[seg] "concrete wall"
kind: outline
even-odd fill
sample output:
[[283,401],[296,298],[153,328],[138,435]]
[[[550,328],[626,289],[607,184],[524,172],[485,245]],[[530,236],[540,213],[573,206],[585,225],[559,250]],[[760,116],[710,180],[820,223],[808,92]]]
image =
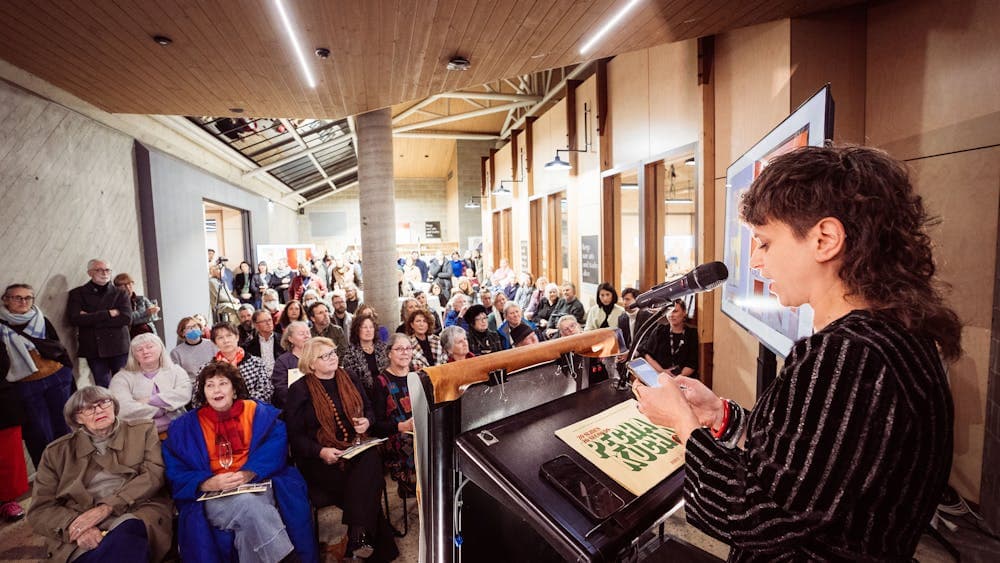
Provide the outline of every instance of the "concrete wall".
[[[481,157],[488,155],[490,149],[494,144],[490,141],[474,141],[458,140],[456,144],[456,155],[457,201],[457,231],[455,239],[463,249],[469,246],[470,238],[483,236],[483,230],[480,213],[480,209],[468,209],[463,206],[471,199],[482,204],[481,193]],[[451,209],[448,216],[451,217]]]
[[[449,219],[446,191],[446,182],[444,178],[396,178],[394,182],[396,197],[396,227],[398,244],[425,242],[425,221],[440,221],[442,241],[456,241],[457,229]],[[301,241],[314,243],[334,254],[341,252],[348,246],[360,244],[360,222],[358,190],[353,188],[306,207],[306,212],[298,223],[298,236]],[[319,238],[311,236],[310,212],[339,212],[345,215],[346,236]],[[407,223],[409,228],[402,228]]]
[[137,291],[145,292],[146,284],[143,276],[131,138],[64,107],[37,96],[7,82],[0,81],[0,243],[3,253],[0,289],[12,283],[29,283],[36,289],[36,303],[55,326],[62,341],[75,357],[76,344],[75,331],[66,323],[65,310],[68,290],[87,281],[86,264],[89,259],[99,257],[109,260],[115,273],[128,272],[137,280]]
[[[136,149],[140,197],[143,201],[143,219],[152,221],[153,233],[144,228],[144,241],[146,245],[146,267],[157,293],[150,292],[151,296],[160,298],[164,332],[171,336],[181,318],[200,312],[210,318],[204,235],[204,219],[203,202],[207,200],[248,212],[250,228],[250,247],[242,257],[230,256],[230,266],[235,267],[242,258],[254,263],[256,258],[253,254],[257,244],[297,242],[297,233],[292,228],[296,215],[292,210],[268,204],[267,199],[237,187],[169,155],[137,145]],[[168,346],[173,345],[173,338],[167,337]]]

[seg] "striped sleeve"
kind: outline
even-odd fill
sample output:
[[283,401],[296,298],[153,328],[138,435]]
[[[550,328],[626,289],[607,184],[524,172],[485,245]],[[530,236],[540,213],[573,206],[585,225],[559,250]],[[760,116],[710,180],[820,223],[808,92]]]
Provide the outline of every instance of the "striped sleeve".
[[765,553],[771,550],[786,550],[805,546],[852,507],[852,496],[863,494],[871,485],[870,476],[882,470],[890,458],[886,454],[892,440],[901,440],[892,429],[897,400],[883,360],[866,345],[832,334],[819,334],[798,343],[776,383],[761,397],[750,419],[745,450],[729,450],[714,441],[706,430],[693,432],[687,447],[688,476],[685,489],[689,520],[700,529],[731,544],[735,549]]

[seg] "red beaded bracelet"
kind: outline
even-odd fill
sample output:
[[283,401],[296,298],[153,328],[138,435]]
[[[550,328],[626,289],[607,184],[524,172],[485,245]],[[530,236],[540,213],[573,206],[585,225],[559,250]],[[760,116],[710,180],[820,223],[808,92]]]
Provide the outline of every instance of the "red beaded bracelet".
[[710,431],[715,439],[720,439],[727,427],[730,419],[730,406],[729,402],[724,399],[720,399],[723,404],[723,419],[719,429],[715,430],[713,427]]

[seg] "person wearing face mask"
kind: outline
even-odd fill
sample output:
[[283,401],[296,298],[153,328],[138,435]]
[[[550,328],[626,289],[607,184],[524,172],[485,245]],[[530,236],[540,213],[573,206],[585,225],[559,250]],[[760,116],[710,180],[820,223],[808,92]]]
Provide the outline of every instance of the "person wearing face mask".
[[183,317],[178,324],[176,332],[179,343],[170,353],[170,358],[174,364],[181,366],[188,375],[192,384],[196,380],[201,367],[213,359],[218,350],[214,343],[204,337],[203,329],[195,316]]
[[270,314],[274,323],[277,326],[279,322],[283,307],[280,300],[277,290],[273,289],[268,289],[263,292],[262,297],[261,308]]
[[69,323],[78,329],[78,355],[86,359],[93,376],[95,384],[106,388],[110,382],[111,375],[123,367],[128,357],[129,343],[129,328],[132,310],[128,295],[111,284],[111,266],[106,260],[92,259],[87,263],[87,271],[90,281],[70,291],[66,311]]
[[317,303],[321,301],[317,292],[313,289],[309,289],[302,294],[302,302],[303,310],[309,320],[311,321],[312,307]]

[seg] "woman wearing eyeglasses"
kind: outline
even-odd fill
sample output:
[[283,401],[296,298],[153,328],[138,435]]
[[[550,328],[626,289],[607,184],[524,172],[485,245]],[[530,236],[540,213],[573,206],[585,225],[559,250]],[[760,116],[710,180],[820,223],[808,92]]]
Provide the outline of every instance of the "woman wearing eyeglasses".
[[32,503],[27,518],[35,532],[45,537],[47,548],[53,560],[81,563],[112,561],[161,561],[170,548],[173,505],[165,490],[164,465],[155,426],[151,421],[125,421],[118,418],[119,404],[110,391],[102,387],[91,386],[80,389],[71,396],[64,407],[65,422],[72,428],[73,433],[56,440],[46,448],[36,473]]
[[[357,558],[368,558],[374,554],[376,543],[382,549],[395,550],[391,537],[378,537],[379,501],[384,484],[381,458],[376,448],[370,448],[347,460],[340,458],[345,450],[360,442],[369,429],[374,416],[371,403],[357,378],[340,367],[334,341],[323,337],[314,337],[307,342],[299,362],[299,370],[305,375],[289,387],[285,412],[289,431],[291,452],[297,466],[304,476],[309,487],[309,495],[315,507],[337,504],[343,511],[343,523],[347,525],[349,540],[346,552]],[[380,553],[387,560],[393,557],[387,553]]]
[[34,290],[29,284],[12,284],[5,289],[0,306],[0,354],[7,356],[10,366],[6,380],[14,383],[27,415],[23,428],[23,438],[34,464],[38,465],[45,447],[55,439],[69,432],[62,413],[63,406],[70,396],[73,383],[72,363],[66,350],[60,342],[56,329],[35,304]]
[[373,399],[375,417],[372,432],[376,436],[389,438],[386,463],[390,471],[390,475],[397,483],[397,491],[400,496],[415,496],[415,472],[413,438],[412,433],[414,429],[407,379],[415,349],[409,338],[399,332],[391,335],[387,344],[387,354],[390,363],[376,378]]

